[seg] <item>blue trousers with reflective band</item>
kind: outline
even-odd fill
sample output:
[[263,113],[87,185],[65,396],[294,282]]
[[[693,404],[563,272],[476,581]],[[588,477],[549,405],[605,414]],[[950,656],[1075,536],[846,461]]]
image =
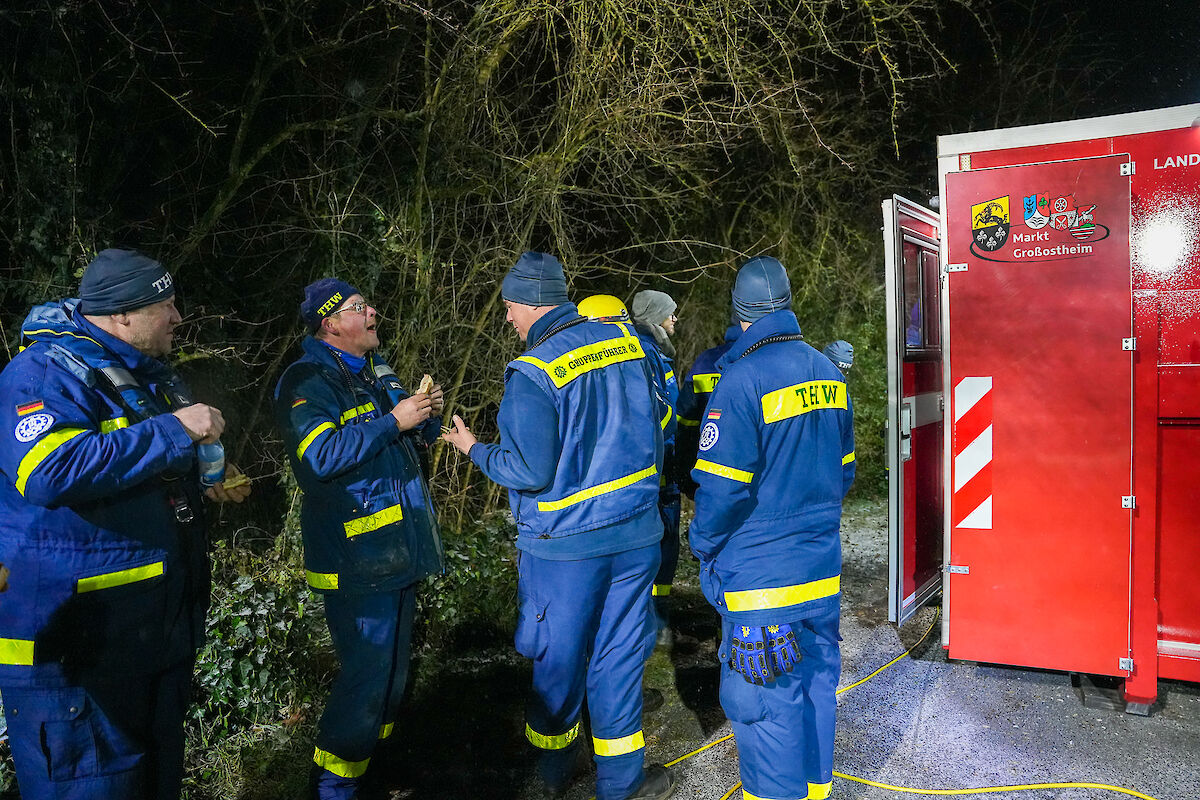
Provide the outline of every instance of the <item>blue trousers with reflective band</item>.
[[838,609],[822,615],[790,622],[799,640],[802,659],[793,671],[764,686],[747,683],[741,674],[728,669],[729,642],[734,626],[725,620],[722,634],[720,692],[721,705],[732,724],[740,760],[740,774],[745,790],[756,797],[778,800],[822,799],[828,795],[828,784],[832,781],[833,753],[836,718],[836,691],[841,665]]
[[411,586],[399,591],[362,594],[332,593],[324,595],[326,618],[341,667],[319,723],[314,762],[324,768],[317,775],[317,795],[322,800],[347,800],[354,797],[378,741],[389,734],[398,714],[408,674],[415,603],[415,587]]
[[183,773],[184,745],[184,721],[190,693],[192,666],[190,662],[157,675],[132,680],[87,681],[87,685],[58,688],[10,688],[1,690],[21,800],[178,800]]
[[515,640],[517,651],[533,660],[533,696],[527,706],[527,738],[540,751],[539,772],[548,786],[561,787],[568,781],[582,732],[581,711],[586,692],[597,768],[596,800],[625,800],[643,781],[642,680],[645,659],[654,646],[655,629],[651,603],[651,584],[659,563],[658,543],[631,551],[576,561],[545,560],[521,552],[519,567],[519,620]]
[[663,524],[664,534],[660,544],[660,565],[654,580],[654,605],[658,629],[666,628],[669,624],[670,600],[670,592],[677,569],[679,554],[681,503],[680,495],[676,492],[666,503],[660,498],[659,511]]

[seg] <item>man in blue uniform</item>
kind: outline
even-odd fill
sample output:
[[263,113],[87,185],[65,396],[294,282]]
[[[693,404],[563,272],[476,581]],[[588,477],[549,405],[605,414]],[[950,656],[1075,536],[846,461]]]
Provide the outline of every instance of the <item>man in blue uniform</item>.
[[391,368],[374,352],[379,345],[376,311],[353,286],[331,277],[307,286],[300,313],[311,334],[302,341],[303,356],[285,371],[275,391],[275,416],[303,496],[301,518],[307,579],[311,589],[323,595],[327,621],[341,668],[319,724],[312,775],[314,795],[322,800],[354,799],[377,742],[392,734],[407,678],[417,581],[442,570],[443,553],[435,515],[419,455],[438,435],[442,396],[440,385],[412,395],[403,388]]
[[508,365],[498,418],[500,444],[480,444],[457,415],[445,439],[469,457],[489,478],[507,488],[518,532],[520,604],[516,648],[533,662],[534,695],[527,707],[526,737],[539,752],[539,772],[549,794],[557,796],[568,786],[579,743],[582,703],[587,696],[597,772],[596,800],[663,800],[674,790],[675,776],[661,765],[645,768],[641,688],[644,662],[655,642],[650,587],[659,563],[658,483],[662,465],[661,405],[653,388],[643,347],[627,325],[598,323],[581,316],[568,300],[562,265],[552,256],[526,251],[507,274],[501,287],[508,319],[529,349]]
[[637,334],[652,365],[655,385],[668,407],[661,421],[664,441],[664,471],[660,482],[659,509],[664,532],[660,547],[661,561],[652,589],[660,643],[669,644],[672,638],[669,626],[670,594],[678,562],[681,502],[679,488],[675,478],[676,470],[675,444],[677,424],[676,417],[679,389],[674,370],[675,348],[669,337],[675,333],[677,304],[668,294],[654,290],[643,290],[634,295],[631,302],[631,313]]
[[696,485],[689,472],[696,460],[701,419],[713,390],[721,377],[715,364],[726,353],[742,332],[741,324],[734,316],[725,332],[723,342],[700,353],[680,386],[677,415],[676,456],[679,474],[678,481],[681,490],[693,499]]
[[[196,466],[196,443],[215,443],[225,426],[217,408],[192,402],[188,388],[162,360],[169,352],[180,316],[174,305],[174,281],[162,264],[134,251],[109,249],[98,254],[85,270],[78,298],[36,306],[21,330],[26,346],[0,374],[0,560],[10,571],[7,590],[0,601],[0,687],[22,799],[177,799],[183,772],[184,722],[196,649],[202,642],[210,584],[203,502]],[[206,491],[210,500],[242,502],[251,489],[216,486]]]
[[853,346],[848,342],[844,340],[837,340],[826,346],[822,352],[828,358],[835,364],[844,375],[847,375],[853,364],[854,354]]
[[698,483],[695,518],[690,529],[690,544],[701,562],[701,588],[723,619],[720,696],[737,741],[744,794],[748,800],[824,800],[831,788],[837,681],[840,673],[839,618],[841,559],[839,533],[842,500],[854,477],[852,410],[843,376],[827,358],[803,342],[795,315],[790,310],[790,286],[784,267],[774,258],[756,257],[740,268],[733,291],[733,304],[744,333],[717,363],[721,376],[705,411],[693,477]]

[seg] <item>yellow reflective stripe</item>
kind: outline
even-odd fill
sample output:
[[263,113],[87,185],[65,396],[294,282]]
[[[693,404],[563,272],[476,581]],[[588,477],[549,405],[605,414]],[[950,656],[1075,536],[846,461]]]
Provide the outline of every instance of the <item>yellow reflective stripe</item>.
[[306,578],[310,587],[317,589],[339,589],[339,579],[337,573],[318,573],[306,570]]
[[720,379],[721,373],[704,373],[693,375],[692,379],[693,389],[695,393],[712,393]]
[[573,727],[564,734],[556,735],[546,735],[536,732],[527,722],[526,729],[526,736],[529,742],[540,749],[547,750],[557,750],[566,749],[578,736],[581,729],[581,724],[578,720]]
[[645,358],[638,341],[631,336],[622,336],[608,339],[571,350],[550,362],[545,362],[531,356],[522,356],[515,360],[532,364],[545,372],[557,388],[561,388],[582,374],[618,363]]
[[671,420],[673,413],[672,409],[668,408],[666,413],[660,422],[660,427],[665,430],[669,424]]
[[672,584],[652,584],[652,596],[669,596],[671,593]]
[[672,370],[668,370],[664,377],[664,382],[669,383],[675,376]]
[[15,485],[18,491],[23,495],[28,481],[34,471],[53,451],[75,437],[88,431],[81,428],[63,428],[49,433],[41,438],[26,454],[19,463]]
[[842,459],[842,464],[845,465],[855,461],[855,452],[851,451],[849,454],[845,455]]
[[376,530],[390,524],[401,521],[403,517],[401,504],[397,504],[381,510],[370,515],[350,520],[344,523],[344,527],[347,538]]
[[845,383],[836,381],[809,381],[771,392],[763,396],[761,401],[764,423],[772,423],[807,413],[814,410],[829,409],[847,409],[847,396]]
[[539,501],[538,506],[539,511],[556,511],[597,496],[619,490],[634,484],[646,478],[657,474],[657,466],[652,466],[633,474],[604,483],[575,493],[556,501],[545,502]]
[[594,753],[598,756],[612,757],[634,752],[645,747],[643,731],[640,730],[628,736],[612,739],[604,739],[593,737]]
[[691,427],[699,427],[700,423],[698,420],[695,420],[681,417],[677,417],[678,424],[682,426]]
[[381,739],[385,739],[389,737],[393,733],[394,727],[394,723],[387,723],[382,726],[378,738]]
[[123,416],[101,421],[100,431],[103,435],[114,431],[128,427],[130,423],[128,417]]
[[832,785],[832,781],[825,783],[808,783],[808,800],[827,800],[831,793]]
[[344,424],[350,420],[360,415],[376,410],[376,406],[372,401],[343,412],[340,418],[340,423]]
[[344,778],[356,778],[362,776],[366,771],[369,764],[370,758],[359,761],[347,761],[316,747],[314,755],[314,761],[317,765],[334,774]]
[[302,459],[306,450],[321,433],[327,430],[331,431],[336,430],[336,426],[331,422],[324,422],[311,431],[300,443],[297,449],[297,458]]
[[801,584],[775,588],[767,588],[723,593],[727,608],[734,612],[779,608],[798,604],[835,595],[840,591],[840,575]]
[[695,463],[695,469],[719,476],[745,483],[750,483],[755,475],[751,472],[737,469],[702,459]]
[[77,593],[83,593],[125,585],[153,578],[162,575],[164,571],[165,562],[159,561],[147,565],[77,579],[76,586]]
[[27,666],[33,666],[34,644],[33,640],[25,640],[0,638],[0,664],[6,665]]
[[[806,798],[768,798],[755,795],[751,793],[743,787],[742,792],[743,800],[806,800]],[[807,796],[807,800],[813,800],[814,797],[811,793]]]

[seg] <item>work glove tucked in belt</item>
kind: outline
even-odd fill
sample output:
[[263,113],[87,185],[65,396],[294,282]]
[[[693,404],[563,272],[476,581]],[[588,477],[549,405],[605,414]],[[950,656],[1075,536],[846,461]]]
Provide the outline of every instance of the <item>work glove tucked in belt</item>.
[[792,671],[801,656],[795,634],[789,624],[765,626],[735,626],[731,644],[729,663],[731,669],[741,674],[747,682],[760,685],[773,682],[776,676]]

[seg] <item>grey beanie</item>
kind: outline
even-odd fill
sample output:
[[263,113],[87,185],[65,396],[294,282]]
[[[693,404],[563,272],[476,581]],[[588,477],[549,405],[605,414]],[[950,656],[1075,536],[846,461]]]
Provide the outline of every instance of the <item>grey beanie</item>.
[[676,302],[666,293],[654,290],[644,290],[635,294],[632,300],[630,310],[633,321],[648,326],[658,326],[670,316],[678,307]]
[[565,277],[561,263],[554,256],[534,251],[525,251],[503,279],[501,295],[504,300],[530,306],[555,306],[569,302]]
[[777,259],[766,256],[759,256],[749,260],[739,269],[732,292],[732,300],[735,313],[740,321],[752,323],[773,312],[789,308],[791,303],[790,283],[785,269]]

